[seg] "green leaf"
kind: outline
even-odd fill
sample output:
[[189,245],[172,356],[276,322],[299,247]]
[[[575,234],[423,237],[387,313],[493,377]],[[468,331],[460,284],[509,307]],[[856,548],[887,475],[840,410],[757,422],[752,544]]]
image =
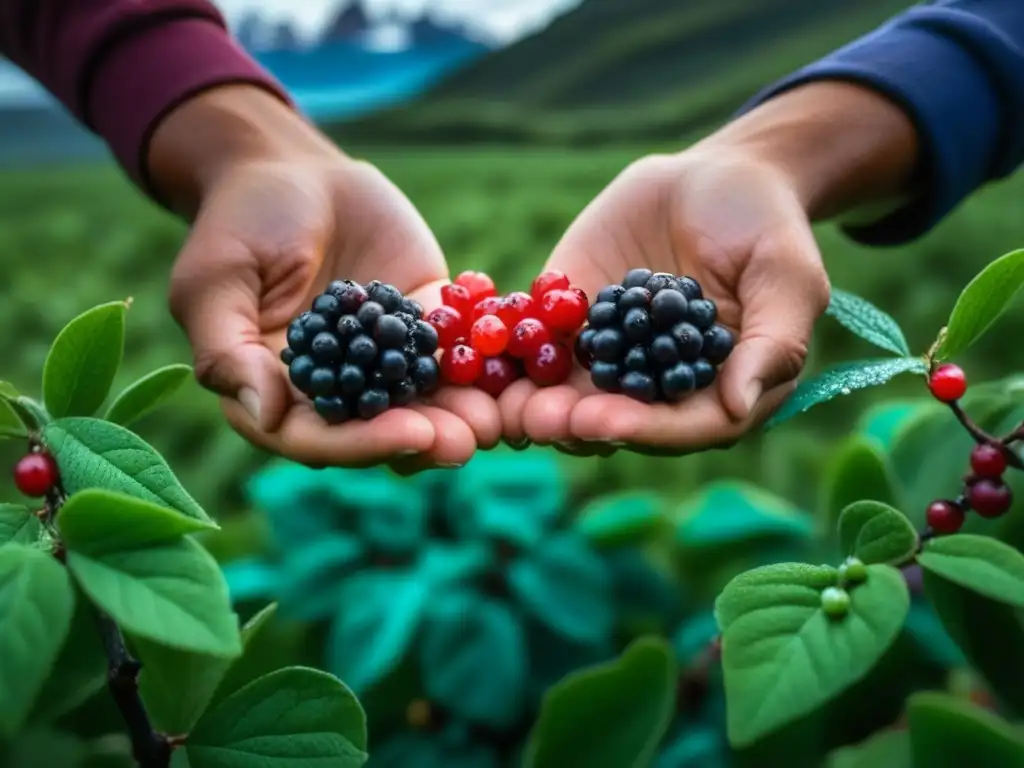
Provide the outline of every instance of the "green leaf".
[[543,699],[539,716],[532,731],[524,763],[527,768],[618,768],[622,766],[646,766],[652,760],[674,714],[677,668],[670,648],[664,639],[651,636],[631,642],[618,659],[571,673],[547,691]]
[[19,438],[26,437],[28,433],[26,426],[21,419],[6,400],[0,398],[0,439],[7,438]]
[[917,548],[918,535],[906,517],[893,507],[878,501],[858,501],[846,507],[841,513],[838,525],[840,540],[845,554],[854,556],[866,563],[879,563],[900,564],[912,557]]
[[242,626],[240,634],[243,647],[242,655],[234,660],[223,677],[209,702],[211,706],[271,670],[265,669],[266,663],[267,649],[272,647],[275,667],[279,653],[279,647],[274,645],[276,637],[266,629],[277,612],[277,603],[270,603],[254,615]]
[[487,599],[468,590],[440,594],[429,610],[419,645],[419,660],[427,696],[457,717],[502,731],[512,728],[523,716],[526,710],[529,666],[526,641],[518,618],[506,604]]
[[909,608],[909,597],[904,579],[898,570],[886,565],[868,565],[868,580],[849,591],[849,612],[840,619],[829,618],[821,608],[821,591],[834,578],[830,568],[781,563],[739,575],[723,592],[716,604],[716,614],[723,630],[722,661],[727,702],[727,727],[730,743],[737,748],[747,746],[789,723],[816,710],[867,675],[899,635]]
[[21,728],[53,667],[68,634],[74,612],[74,594],[67,573],[53,557],[43,551],[18,544],[9,543],[0,547],[0,637],[0,739],[8,739]]
[[910,738],[905,731],[884,731],[857,745],[841,748],[830,755],[825,768],[915,768],[912,758]]
[[923,692],[914,695],[908,700],[907,713],[914,765],[930,768],[961,768],[968,765],[997,766],[1024,766],[1024,743],[1019,732],[997,716],[973,704],[950,695],[931,692]]
[[662,500],[658,495],[645,492],[625,492],[602,496],[585,506],[579,513],[574,522],[574,528],[596,546],[625,546],[649,541],[668,526]]
[[580,538],[569,534],[549,536],[524,557],[515,560],[508,568],[507,577],[510,589],[525,610],[564,638],[581,643],[597,643],[605,639],[612,630],[614,619],[614,602],[611,576],[601,557]]
[[362,562],[365,552],[364,544],[355,536],[337,532],[310,543],[306,546],[287,551],[281,566],[278,597],[289,617],[302,620],[320,620],[334,615],[338,608],[341,588],[346,578],[357,571]]
[[365,714],[353,693],[338,680],[320,671],[298,667],[289,667],[264,676],[233,693],[205,713],[189,736],[185,749],[192,768],[315,768],[328,765],[332,768],[358,768],[366,763],[367,734]]
[[43,397],[47,410],[53,418],[93,415],[106,399],[121,363],[123,354],[127,305],[123,302],[113,302],[95,307],[73,319],[56,337],[48,353],[43,369]]
[[206,530],[217,530],[216,524],[184,515],[173,509],[121,493],[94,488],[73,493],[64,504],[57,517],[57,524],[64,542],[69,549],[95,550],[99,546],[106,550],[124,550],[177,540],[186,535]]
[[7,400],[12,400],[17,398],[21,395],[15,386],[6,380],[0,380],[0,399]]
[[925,410],[933,406],[932,402],[914,399],[910,400],[886,400],[868,407],[857,421],[856,431],[863,437],[869,439],[886,451],[890,451],[904,429],[911,423]]
[[924,571],[924,590],[946,630],[971,665],[985,680],[997,697],[1019,717],[1024,715],[1024,656],[1019,652],[1024,645],[1024,610],[983,597],[936,574]]
[[926,570],[993,600],[1024,609],[1024,555],[1006,544],[990,537],[970,534],[958,534],[934,538],[926,544],[922,553],[918,557],[919,564]]
[[936,354],[940,360],[957,356],[967,350],[1000,316],[1024,284],[1024,248],[1006,254],[987,265],[964,289],[957,300],[946,326],[946,332]]
[[923,359],[915,357],[903,357],[855,361],[836,366],[800,384],[795,392],[787,399],[766,424],[766,429],[775,426],[818,405],[829,401],[840,395],[846,395],[856,390],[882,385],[898,375],[908,373],[923,375],[927,373],[928,367]]
[[192,376],[192,367],[182,364],[175,364],[163,367],[139,379],[119,393],[106,411],[105,420],[126,426],[167,402]]
[[[161,517],[165,510],[153,506],[143,514],[150,515],[137,525],[126,528],[120,514],[107,515],[108,508],[101,504],[80,503],[75,507],[69,503],[59,515],[58,525],[75,533],[67,539],[67,566],[86,594],[128,633],[174,648],[228,658],[236,657],[241,651],[238,627],[230,605],[226,583],[215,560],[193,540],[181,537],[172,523]],[[71,528],[63,517],[70,511],[73,515]]]
[[21,733],[7,745],[0,744],[0,764],[5,768],[48,768],[52,766],[62,768],[89,768],[87,760],[89,749],[82,739],[71,733],[50,728],[34,728]]
[[205,521],[210,519],[200,506],[183,488],[163,458],[146,442],[127,429],[103,420],[87,418],[59,419],[45,426],[43,433],[44,440],[57,461],[65,490],[70,494],[89,488],[97,487],[119,492],[158,504],[171,507],[190,517]]
[[910,350],[901,328],[891,316],[861,297],[838,289],[832,289],[830,302],[825,314],[832,317],[853,333],[876,346],[901,356],[910,357]]
[[895,505],[897,501],[893,477],[887,457],[874,440],[857,434],[843,442],[826,471],[825,496],[826,523],[829,530],[838,524],[840,514],[849,505],[860,500],[870,500]]
[[13,504],[0,504],[0,545],[10,542],[25,544],[30,544],[38,541],[42,532],[42,526],[34,512],[25,506]]

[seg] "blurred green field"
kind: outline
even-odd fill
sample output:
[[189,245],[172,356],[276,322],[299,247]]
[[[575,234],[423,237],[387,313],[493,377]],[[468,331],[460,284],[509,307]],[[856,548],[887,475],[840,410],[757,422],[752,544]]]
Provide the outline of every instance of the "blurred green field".
[[[188,348],[166,311],[165,292],[169,268],[185,227],[146,201],[111,167],[37,171],[0,174],[0,262],[4,268],[0,376],[33,393],[50,339],[71,316],[97,303],[132,296],[124,381],[159,365],[188,360]],[[375,162],[412,198],[432,225],[455,271],[472,266],[490,271],[504,290],[526,285],[573,216],[631,160],[653,147],[582,150],[498,148],[466,150],[349,149]],[[944,320],[960,288],[988,260],[1024,242],[1018,211],[1024,178],[980,193],[926,239],[890,252],[857,248],[831,228],[821,229],[821,245],[835,285],[865,295],[890,310],[904,324],[914,350],[924,350]],[[768,436],[732,450],[674,459],[633,457],[569,462],[574,475],[584,486],[657,486],[677,497],[712,477],[737,476],[755,479],[803,504],[814,503],[810,493],[820,454],[816,443],[847,428],[872,396],[868,394],[835,403]],[[162,450],[199,500],[215,513],[225,514],[241,507],[240,482],[265,459],[221,425],[215,398],[192,388],[166,409],[138,425],[141,432]],[[1009,340],[1023,337],[1024,316],[1011,313],[978,347],[966,363],[975,379],[998,376],[1024,364],[1024,354]],[[811,367],[874,352],[827,319],[820,322]],[[6,459],[15,446],[0,444]]]

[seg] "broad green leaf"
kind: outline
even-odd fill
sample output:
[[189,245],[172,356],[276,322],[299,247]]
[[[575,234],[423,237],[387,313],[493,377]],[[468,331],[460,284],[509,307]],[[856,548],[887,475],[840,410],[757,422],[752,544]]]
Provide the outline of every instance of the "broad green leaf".
[[427,696],[457,717],[501,731],[514,727],[526,713],[529,664],[526,642],[520,620],[506,604],[488,599],[473,592],[460,590],[439,595],[429,609],[419,645],[419,660]]
[[547,537],[525,556],[515,560],[508,568],[507,579],[512,593],[526,611],[564,638],[581,643],[597,643],[607,637],[612,629],[614,618],[613,587],[610,575],[601,557],[580,537],[569,533]]
[[227,658],[236,657],[241,651],[238,626],[228,598],[227,586],[215,560],[192,539],[186,538],[138,545],[121,535],[117,526],[120,520],[96,515],[87,526],[90,536],[68,545],[67,566],[85,593],[127,633],[177,649]]
[[923,410],[935,405],[933,402],[921,399],[910,400],[887,400],[868,407],[857,421],[856,432],[870,440],[887,452],[891,450],[894,443],[902,432]]
[[872,359],[845,363],[827,370],[815,377],[801,383],[793,394],[787,399],[765,425],[770,428],[823,403],[856,390],[882,385],[898,375],[908,373],[923,375],[927,373],[928,367],[923,359],[915,357]]
[[298,667],[289,667],[264,676],[236,691],[205,712],[188,739],[185,748],[192,768],[315,768],[320,765],[335,768],[358,768],[366,763],[367,735],[365,714],[354,694],[339,680],[321,671]]
[[29,431],[38,431],[51,421],[51,417],[41,405],[31,398],[24,396],[19,396],[15,399],[4,401]]
[[708,483],[702,490],[682,505],[677,512],[676,544],[682,551],[697,550],[763,539],[807,539],[814,535],[813,520],[808,514],[783,499],[747,482],[727,480]]
[[6,380],[0,380],[0,399],[7,400],[12,400],[17,398],[21,395],[15,386]]
[[74,593],[66,572],[54,558],[45,552],[19,544],[8,543],[0,547],[0,641],[0,740],[9,738],[18,732],[31,710],[51,671],[69,632],[74,612]]
[[206,522],[209,518],[201,507],[183,488],[166,462],[153,447],[127,429],[103,420],[88,418],[71,418],[54,421],[44,427],[43,438],[59,464],[63,486],[70,495],[88,488],[98,487],[127,494],[157,504],[169,506],[190,517]]
[[684,603],[682,590],[669,565],[658,561],[653,554],[640,547],[615,548],[604,553],[604,560],[612,578],[614,600],[617,607],[617,626],[629,636],[652,633],[668,634],[677,626],[687,607]]
[[83,549],[94,551],[98,548],[111,551],[124,550],[177,540],[186,535],[206,530],[214,530],[218,527],[213,523],[187,516],[171,508],[118,492],[92,488],[73,493],[64,504],[57,516],[57,524],[64,542],[70,550]]
[[24,544],[30,544],[39,540],[42,529],[41,523],[33,511],[23,505],[9,504],[0,504],[0,545],[9,542]]
[[176,364],[163,367],[139,379],[119,393],[107,410],[104,418],[109,421],[126,426],[167,402],[192,377],[192,367],[182,364]]
[[736,748],[744,747],[824,705],[868,674],[900,634],[909,606],[909,596],[901,573],[888,565],[869,565],[867,581],[849,590],[850,611],[840,619],[829,618],[821,608],[821,591],[830,575],[828,568],[782,564],[739,576],[721,596],[715,608],[723,630],[722,661],[727,702],[727,729],[730,742]]
[[886,563],[898,565],[912,557],[917,548],[918,534],[904,515],[893,507],[878,501],[858,501],[846,507],[841,513],[838,524],[840,540],[845,554],[854,556],[866,563]]
[[991,599],[1020,608],[1024,608],[1024,555],[1006,544],[990,537],[968,534],[938,537],[927,542],[917,561],[924,569]]
[[825,497],[826,523],[829,530],[838,524],[840,514],[849,505],[860,500],[872,500],[892,505],[897,503],[894,481],[887,457],[874,440],[855,434],[843,443],[832,460],[827,470],[825,485]]
[[25,425],[6,400],[0,399],[0,439],[7,438],[21,438],[27,436],[28,431]]
[[78,316],[65,326],[55,339],[46,358],[43,373],[43,399],[50,415],[55,418],[93,415],[106,399],[121,363],[123,354],[127,306],[125,302],[113,302],[95,307]]
[[668,737],[662,745],[652,768],[729,768],[730,764],[729,754],[719,729],[711,725],[699,722],[689,725],[681,732]]
[[[217,687],[209,703],[211,706],[259,677],[277,668],[280,653],[279,646],[275,646],[275,637],[267,626],[276,614],[277,604],[272,602],[252,616],[242,627],[240,632],[243,649],[242,655],[233,661]],[[272,655],[273,669],[266,668],[268,663],[267,658]]]
[[632,641],[619,658],[606,663],[573,672],[548,690],[542,701],[540,713],[531,733],[524,764],[528,768],[605,768],[649,765],[674,715],[677,668],[670,648],[664,639],[651,636]]
[[930,768],[962,768],[969,765],[990,766],[1024,766],[1024,741],[1019,731],[993,713],[986,711],[971,703],[947,694],[932,692],[914,694],[908,701],[907,712],[914,766],[926,766]]
[[574,522],[574,528],[593,544],[600,546],[623,546],[647,542],[668,527],[668,521],[664,511],[662,499],[655,494],[644,492],[625,492],[601,497],[591,502],[580,511]]
[[988,685],[998,698],[1019,717],[1024,715],[1024,658],[1019,649],[1024,647],[1024,613],[1021,609],[986,598],[937,574],[924,571],[924,586],[926,594],[946,630],[975,670],[984,677]]
[[830,754],[825,768],[914,768],[909,735],[904,731],[883,731],[856,745],[842,748]]
[[909,346],[899,325],[891,316],[863,298],[848,292],[833,288],[829,305],[825,312],[853,333],[876,346],[901,356],[910,356]]
[[946,326],[946,332],[936,355],[938,359],[947,359],[963,353],[998,319],[1024,284],[1024,248],[1006,254],[987,265],[964,289],[957,300]]
[[330,534],[303,547],[290,550],[285,553],[279,572],[278,598],[284,607],[282,611],[292,618],[304,620],[320,620],[333,616],[338,610],[344,580],[360,568],[365,554],[365,546],[356,536],[338,532]]

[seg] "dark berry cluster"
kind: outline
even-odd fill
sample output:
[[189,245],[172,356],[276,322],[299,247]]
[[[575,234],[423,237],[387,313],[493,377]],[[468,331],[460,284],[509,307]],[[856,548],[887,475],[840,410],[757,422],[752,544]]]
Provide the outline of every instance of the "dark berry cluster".
[[581,364],[589,369],[593,385],[605,392],[620,392],[641,402],[677,402],[694,391],[710,386],[717,376],[717,366],[724,362],[733,349],[734,337],[728,329],[716,323],[717,307],[713,301],[704,297],[701,286],[691,277],[657,273],[647,269],[633,269],[620,284],[608,286],[600,291],[595,304],[589,309],[587,326],[577,338],[576,355]]
[[567,275],[554,271],[543,273],[534,280],[530,292],[513,292],[500,297],[492,279],[482,272],[466,271],[441,290],[443,305],[428,314],[427,320],[435,329],[442,349],[441,376],[446,383],[464,386],[475,386],[496,397],[512,382],[525,375],[538,385],[548,386],[565,382],[572,370],[571,338],[584,323],[589,303],[585,293],[571,285]]
[[353,418],[371,419],[392,407],[408,405],[419,396],[433,393],[439,385],[439,369],[434,354],[438,346],[438,336],[432,325],[422,319],[422,308],[392,285],[374,281],[364,285],[348,280],[331,282],[325,292],[315,298],[310,309],[293,320],[287,331],[287,347],[281,352],[281,360],[288,365],[292,383],[313,401],[315,410],[329,424],[339,424]]

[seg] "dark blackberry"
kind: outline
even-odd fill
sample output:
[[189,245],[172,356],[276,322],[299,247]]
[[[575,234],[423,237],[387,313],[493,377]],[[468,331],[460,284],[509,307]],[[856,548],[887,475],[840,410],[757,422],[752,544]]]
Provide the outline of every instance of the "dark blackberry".
[[377,302],[371,301],[367,301],[356,311],[356,316],[364,329],[368,332],[373,332],[377,322],[385,313],[383,306]]
[[314,299],[312,306],[312,311],[316,314],[336,318],[342,314],[340,302],[336,297],[330,294],[321,294]]
[[302,322],[307,337],[311,339],[320,333],[328,331],[331,327],[331,322],[328,316],[322,314],[310,313],[308,317],[304,318]]
[[389,398],[392,406],[403,406],[408,405],[415,401],[418,394],[416,386],[411,378],[406,377],[392,386],[389,392]]
[[390,406],[390,397],[388,391],[384,389],[368,389],[362,393],[358,399],[356,407],[359,415],[362,419],[369,420],[387,411]]
[[325,364],[332,364],[341,360],[344,351],[341,343],[335,333],[325,331],[317,334],[313,339],[310,346],[310,350],[313,357],[318,363]]
[[377,319],[374,330],[374,339],[380,349],[399,349],[405,344],[408,330],[408,326],[398,316],[385,314]]
[[282,362],[286,365],[290,365],[297,355],[296,351],[290,347],[285,347],[280,354],[280,358]]
[[424,314],[422,305],[418,302],[410,298],[403,298],[399,310],[399,312],[411,315],[416,320],[421,320]]
[[644,403],[659,401],[675,403],[697,390],[711,386],[717,377],[717,367],[727,359],[734,345],[733,335],[728,329],[716,324],[717,308],[713,300],[704,298],[701,287],[693,278],[639,269],[629,272],[621,285],[604,287],[597,295],[599,301],[590,308],[587,325],[577,338],[577,359],[589,369],[593,384],[602,391],[619,392]]
[[365,367],[371,365],[376,358],[378,349],[376,343],[368,335],[362,334],[352,339],[349,343],[346,356],[346,362],[356,366]]
[[360,285],[346,282],[345,287],[334,294],[339,302],[342,313],[347,314],[354,315],[358,310],[368,299],[367,291]]
[[363,333],[362,325],[354,314],[348,314],[342,316],[338,321],[336,325],[336,331],[340,340],[346,342]]
[[311,374],[316,367],[316,363],[310,355],[300,355],[295,357],[289,366],[289,376],[293,385],[301,391],[305,391],[309,388]]
[[356,365],[346,364],[341,367],[337,376],[337,388],[341,395],[347,397],[357,396],[365,389],[366,379],[363,369]]
[[348,402],[340,397],[334,396],[326,397],[315,397],[313,401],[314,409],[321,418],[329,424],[334,425],[343,423],[352,417],[352,409]]
[[378,369],[370,371],[367,375],[366,389],[379,389],[386,390],[389,384],[386,380],[383,373]]
[[286,332],[286,341],[289,348],[298,353],[302,353],[308,351],[310,342],[312,337],[307,336],[303,323],[297,319],[290,323]]
[[400,291],[394,286],[389,284],[381,283],[374,286],[368,290],[369,300],[377,303],[381,305],[386,313],[393,313],[399,311],[404,298]]
[[382,351],[378,364],[378,368],[384,380],[387,384],[392,385],[400,381],[406,377],[408,370],[408,362],[405,355],[400,350],[392,349]]
[[410,334],[411,342],[419,353],[423,355],[431,355],[438,349],[438,337],[436,329],[429,323],[423,320],[417,320],[410,330]]
[[440,371],[438,363],[434,357],[427,355],[423,355],[415,360],[411,368],[411,377],[419,393],[425,395],[431,394],[438,389],[440,378]]

